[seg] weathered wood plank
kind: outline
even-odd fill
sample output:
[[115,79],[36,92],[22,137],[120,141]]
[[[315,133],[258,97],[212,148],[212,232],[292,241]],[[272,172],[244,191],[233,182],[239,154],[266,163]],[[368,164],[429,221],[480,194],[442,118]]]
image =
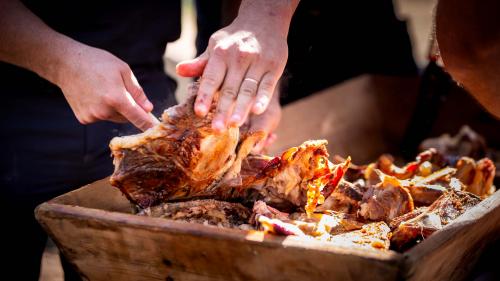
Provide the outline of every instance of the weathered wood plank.
[[321,242],[313,243],[304,241],[296,237],[263,236],[260,232],[233,230],[167,220],[50,203],[46,203],[37,208],[37,217],[44,227],[54,239],[63,253],[80,271],[88,280],[281,280],[396,280],[402,256],[392,252],[364,251],[337,247]]

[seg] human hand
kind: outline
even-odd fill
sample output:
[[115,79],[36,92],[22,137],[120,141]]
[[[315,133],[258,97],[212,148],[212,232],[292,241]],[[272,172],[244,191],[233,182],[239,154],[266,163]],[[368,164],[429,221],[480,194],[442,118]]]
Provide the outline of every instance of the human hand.
[[177,73],[182,76],[189,77],[202,76],[194,110],[198,116],[206,116],[215,93],[220,89],[220,97],[218,102],[216,114],[213,119],[212,126],[216,131],[222,132],[230,125],[241,126],[246,120],[249,113],[261,114],[265,111],[269,104],[278,81],[284,69],[288,55],[288,50],[286,38],[288,32],[282,28],[278,32],[267,20],[276,20],[264,13],[260,16],[253,15],[251,20],[237,19],[230,25],[214,33],[205,52],[197,58],[190,61],[181,62],[177,66]]
[[281,119],[281,106],[279,103],[278,94],[275,94],[266,110],[260,115],[251,114],[248,119],[250,132],[261,131],[265,133],[264,138],[260,142],[256,144],[252,151],[254,153],[262,153],[264,149],[273,143],[277,138],[277,136],[274,132],[278,125]]
[[153,126],[156,120],[150,115],[153,106],[146,96],[129,66],[123,61],[106,51],[81,44],[75,44],[68,53],[64,64],[60,69],[54,81],[61,89],[79,122],[83,124],[87,124],[102,120],[107,120],[117,122],[125,122],[129,121],[139,129],[145,130]]

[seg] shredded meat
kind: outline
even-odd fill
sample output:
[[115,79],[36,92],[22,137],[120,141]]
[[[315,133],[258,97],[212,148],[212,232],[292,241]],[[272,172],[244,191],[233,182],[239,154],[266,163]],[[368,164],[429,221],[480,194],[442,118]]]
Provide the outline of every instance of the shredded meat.
[[364,195],[360,207],[359,214],[367,220],[378,221],[384,221],[389,222],[396,217],[404,214],[413,211],[414,207],[413,200],[408,189],[402,185],[400,181],[394,177],[379,172],[382,181],[374,186],[369,187],[367,191]]
[[249,210],[241,204],[208,199],[206,200],[196,200],[184,202],[168,203],[163,203],[159,205],[147,208],[138,213],[138,215],[165,218],[176,220],[228,227],[237,227],[241,225],[247,224],[251,214]]
[[427,208],[420,208],[411,213],[405,215],[401,218],[396,218],[390,226],[394,229],[391,241],[392,247],[401,251],[428,237],[436,231],[441,229],[450,223],[467,210],[471,208],[480,202],[480,198],[471,193],[454,190],[453,189],[448,191]]

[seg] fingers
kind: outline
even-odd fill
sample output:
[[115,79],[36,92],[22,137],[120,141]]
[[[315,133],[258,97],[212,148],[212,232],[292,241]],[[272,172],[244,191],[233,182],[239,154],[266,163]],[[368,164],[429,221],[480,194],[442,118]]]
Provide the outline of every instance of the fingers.
[[262,75],[257,74],[250,70],[246,77],[241,84],[238,95],[230,121],[229,120],[230,125],[241,126],[245,121],[247,117],[250,110],[251,106],[254,101],[258,88],[259,80]]
[[206,66],[201,79],[195,104],[194,108],[195,112],[198,116],[203,117],[207,114],[210,108],[214,95],[221,85],[224,79],[226,72],[227,67],[224,61],[218,56],[212,56],[208,62]]
[[120,99],[115,102],[117,103],[113,105],[115,109],[135,126],[143,131],[144,131],[150,128],[154,125],[154,120],[151,118],[150,114],[137,104],[132,96],[129,92],[125,91],[124,96],[125,94],[125,99]]
[[124,84],[127,91],[131,96],[135,102],[147,112],[151,112],[153,108],[153,105],[148,99],[142,88],[130,68],[127,67],[124,71],[121,72],[122,79]]
[[176,65],[176,71],[178,75],[185,77],[197,77],[202,75],[208,61],[208,55],[206,52],[194,59],[181,62]]
[[275,74],[271,72],[267,72],[262,78],[260,82],[256,98],[255,97],[255,102],[252,108],[252,112],[255,114],[262,114],[266,109],[270,102],[275,89],[279,79],[279,75],[275,75]]
[[227,120],[234,107],[234,103],[238,96],[238,92],[240,88],[241,82],[245,74],[248,63],[245,63],[245,65],[241,65],[238,67],[230,67],[222,88],[220,92],[216,113],[213,120],[212,125],[213,129],[219,132],[225,131],[227,124]]
[[277,136],[275,133],[271,133],[265,138],[256,144],[252,150],[253,153],[262,153],[262,152],[265,148],[269,146],[276,141],[277,137]]

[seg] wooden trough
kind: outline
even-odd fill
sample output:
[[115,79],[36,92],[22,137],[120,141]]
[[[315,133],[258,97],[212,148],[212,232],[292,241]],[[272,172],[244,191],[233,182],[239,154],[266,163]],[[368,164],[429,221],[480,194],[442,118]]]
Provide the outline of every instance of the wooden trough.
[[[120,191],[110,186],[106,178],[41,204],[36,210],[36,217],[65,256],[87,280],[277,280],[464,280],[484,248],[500,234],[500,191],[464,214],[457,220],[407,252],[401,253],[390,251],[369,251],[338,247],[326,242],[304,241],[297,237],[282,237],[264,235],[260,232],[220,228],[157,218],[132,215],[132,207]],[[372,92],[374,78],[365,76],[311,97],[285,109],[283,126],[277,131],[285,141],[274,146],[271,150],[276,151],[301,142],[307,138],[325,138],[331,140],[329,149],[333,153],[350,154],[361,163],[369,160],[382,152],[390,146],[390,140],[397,140],[409,115],[402,113],[392,129],[384,128],[384,115],[378,115],[376,106],[369,107],[366,103],[377,103],[377,99],[390,100],[399,93],[401,82],[390,82],[385,91]],[[315,114],[330,114],[334,103],[343,100],[353,106],[362,106],[365,114],[373,115],[368,126],[361,116],[352,117],[352,112],[343,108],[327,118],[344,122],[341,127],[329,126],[322,118],[314,118],[301,122],[295,121],[295,132],[305,131],[299,137],[288,125],[312,106],[319,106],[313,110]],[[410,103],[415,95],[409,92],[407,100],[398,103]],[[390,138],[378,138],[381,132],[389,133]],[[320,132],[307,129],[315,126],[321,128]],[[342,94],[350,94],[351,98],[347,102]],[[353,135],[365,138],[353,140]]]

